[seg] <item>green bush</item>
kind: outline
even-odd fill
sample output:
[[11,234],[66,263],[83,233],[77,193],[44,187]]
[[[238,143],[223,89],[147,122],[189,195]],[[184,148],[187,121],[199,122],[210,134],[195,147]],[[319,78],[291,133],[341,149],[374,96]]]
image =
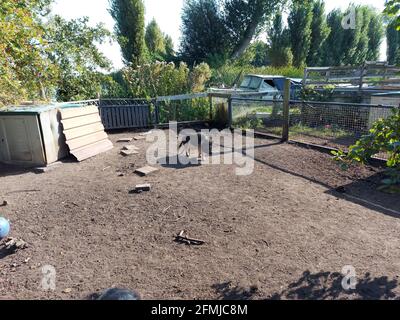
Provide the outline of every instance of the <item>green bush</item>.
[[382,181],[383,185],[380,189],[390,192],[400,192],[400,109],[396,108],[390,118],[378,120],[373,126],[368,135],[363,136],[357,143],[349,148],[349,152],[347,154],[343,151],[333,152],[335,159],[341,163],[344,169],[353,162],[366,163],[375,155],[381,153],[386,153],[388,156],[387,165],[388,169],[387,174],[387,178]]
[[211,78],[211,71],[208,65],[204,63],[198,65],[190,70],[186,64],[181,62],[178,67],[173,63],[159,62],[155,62],[134,68],[128,67],[122,71],[128,93],[130,97],[147,98],[152,98],[158,96],[165,96],[200,92],[204,91],[206,82]]

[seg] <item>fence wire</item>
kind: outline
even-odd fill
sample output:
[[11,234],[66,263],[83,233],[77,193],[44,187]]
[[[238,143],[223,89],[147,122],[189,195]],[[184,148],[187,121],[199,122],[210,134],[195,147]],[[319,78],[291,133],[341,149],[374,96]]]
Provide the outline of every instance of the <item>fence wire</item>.
[[158,124],[166,124],[172,121],[182,122],[199,121],[205,121],[210,120],[212,107],[210,99],[207,97],[201,97],[199,98],[164,101],[157,101],[157,116]]
[[[331,102],[316,102],[290,101],[289,110],[289,139],[319,145],[345,149],[352,145],[363,135],[367,134],[375,122],[379,119],[389,117],[395,107],[378,105],[354,104]],[[283,133],[283,126],[285,122],[283,115],[283,102],[276,100],[271,101],[242,98],[234,98],[231,103],[232,109],[232,125],[234,128],[251,129],[260,132],[274,135],[281,138]]]
[[311,102],[291,101],[290,106],[289,133],[289,138],[295,140],[337,148],[347,147],[354,144],[361,136],[367,134],[375,122],[379,119],[389,117],[393,108],[394,107],[386,106],[324,102]]
[[235,98],[231,100],[232,110],[232,126],[236,128],[247,129],[253,129],[257,131],[274,135],[280,137],[282,136],[283,120],[283,102],[280,100],[263,100],[257,99]]

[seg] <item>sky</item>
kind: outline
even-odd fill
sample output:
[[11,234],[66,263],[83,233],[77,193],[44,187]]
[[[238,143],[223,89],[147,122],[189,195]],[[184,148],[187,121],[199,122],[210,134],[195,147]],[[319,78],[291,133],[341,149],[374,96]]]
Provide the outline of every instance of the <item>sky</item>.
[[[109,1],[107,0],[55,0],[53,7],[53,12],[67,19],[78,18],[84,16],[89,17],[91,24],[104,23],[108,29],[112,31],[114,26],[114,22],[107,10]],[[149,23],[154,17],[164,33],[169,34],[172,38],[177,49],[179,45],[181,20],[180,17],[184,0],[144,0],[146,9],[146,23]],[[370,5],[375,7],[383,11],[385,0],[326,0],[326,10],[328,12],[336,8],[346,8],[350,3]],[[119,46],[116,42],[111,44],[104,44],[100,46],[103,52],[113,63],[115,69],[120,69],[123,65]],[[386,43],[383,43],[381,53],[381,60],[386,60]]]

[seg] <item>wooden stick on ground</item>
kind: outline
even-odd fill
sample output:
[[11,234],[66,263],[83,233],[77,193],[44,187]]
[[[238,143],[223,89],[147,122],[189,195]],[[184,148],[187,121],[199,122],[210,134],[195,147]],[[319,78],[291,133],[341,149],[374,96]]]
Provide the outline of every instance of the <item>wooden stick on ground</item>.
[[185,236],[185,231],[182,231],[176,236],[175,241],[182,243],[184,243],[188,245],[202,245],[206,242],[205,241],[197,239],[189,238],[186,234]]

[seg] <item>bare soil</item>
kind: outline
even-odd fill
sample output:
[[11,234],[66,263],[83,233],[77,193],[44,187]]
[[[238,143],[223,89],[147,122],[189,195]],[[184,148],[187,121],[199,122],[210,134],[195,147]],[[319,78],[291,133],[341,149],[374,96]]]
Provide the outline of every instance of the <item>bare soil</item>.
[[[271,140],[256,140],[254,173],[249,176],[235,176],[235,165],[158,166],[160,170],[146,177],[139,177],[132,171],[146,164],[145,151],[149,143],[143,140],[132,143],[140,148],[140,154],[124,157],[118,153],[123,145],[115,141],[134,133],[110,134],[115,146],[113,150],[81,163],[67,161],[50,172],[40,174],[0,164],[0,203],[6,200],[8,205],[0,208],[0,214],[11,221],[12,231],[10,236],[26,241],[29,247],[12,254],[0,248],[0,296],[16,299],[84,299],[109,287],[117,286],[137,290],[144,299],[396,299],[400,296],[398,284],[400,273],[400,196],[381,193],[376,189],[381,178],[381,169],[370,167],[355,167],[343,173],[327,154]],[[342,288],[342,268],[347,265],[354,266],[358,282],[356,290],[346,292]],[[53,265],[56,270],[56,291],[44,291],[41,286],[44,265]],[[190,246],[174,242],[174,237],[184,229],[190,236],[206,241],[203,246]],[[151,183],[152,191],[139,194],[129,194],[136,184]]]

